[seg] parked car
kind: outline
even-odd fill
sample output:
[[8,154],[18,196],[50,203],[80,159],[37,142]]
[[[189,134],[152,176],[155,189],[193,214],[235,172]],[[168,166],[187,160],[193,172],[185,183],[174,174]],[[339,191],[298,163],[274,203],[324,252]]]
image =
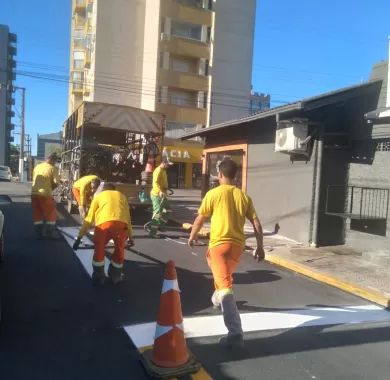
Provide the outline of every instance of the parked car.
[[12,175],[10,167],[6,166],[0,166],[0,180],[2,180],[11,181],[12,177]]

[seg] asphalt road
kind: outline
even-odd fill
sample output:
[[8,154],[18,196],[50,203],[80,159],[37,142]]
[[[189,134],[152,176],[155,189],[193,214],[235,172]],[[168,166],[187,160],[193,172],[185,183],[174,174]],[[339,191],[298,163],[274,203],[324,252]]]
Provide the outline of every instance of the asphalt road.
[[[65,240],[47,242],[35,240],[31,222],[31,209],[25,185],[0,183],[0,193],[13,196],[14,204],[2,208],[6,218],[6,258],[0,270],[0,290],[3,302],[3,317],[0,335],[0,379],[142,379],[146,377],[139,363],[137,351],[123,327],[154,321],[157,311],[165,263],[172,258],[176,263],[184,316],[196,320],[209,316],[212,321],[221,317],[210,305],[212,281],[204,256],[205,247],[195,247],[192,251],[185,246],[185,235],[175,231],[167,232],[167,238],[149,239],[140,227],[135,229],[136,247],[126,253],[125,280],[119,287],[107,286],[99,290],[92,286],[86,265],[89,260],[90,249],[81,249],[76,256]],[[257,264],[248,253],[243,258],[235,279],[235,295],[246,328],[246,346],[242,352],[228,352],[218,347],[219,331],[212,322],[202,326],[202,331],[188,341],[189,346],[214,379],[388,379],[390,368],[390,317],[363,300],[266,263]],[[63,214],[59,223],[71,235],[76,221]],[[353,322],[371,321],[368,323],[349,323]]]

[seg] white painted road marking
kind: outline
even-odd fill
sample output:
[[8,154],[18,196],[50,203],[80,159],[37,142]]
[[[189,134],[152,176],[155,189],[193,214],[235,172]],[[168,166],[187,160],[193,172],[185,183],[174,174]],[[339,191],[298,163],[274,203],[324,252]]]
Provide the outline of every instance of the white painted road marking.
[[[282,329],[285,330],[302,327],[345,324],[349,324],[381,322],[390,322],[390,312],[376,305],[368,304],[369,305],[357,306],[318,308],[312,308],[275,312],[267,312],[245,313],[241,314],[241,318],[244,332],[251,332]],[[186,337],[191,338],[223,335],[227,333],[223,320],[222,314],[215,316],[210,316],[192,317],[184,318],[184,325]],[[128,326],[123,327],[126,332],[137,348],[153,345],[153,338],[155,333],[156,323],[153,322]],[[74,252],[89,275],[92,276],[92,263],[93,249],[85,248],[81,245],[79,250]],[[79,228],[75,227],[69,227],[65,228],[59,228],[68,244],[72,247],[74,240],[78,233]],[[106,257],[106,265],[109,261]],[[84,238],[84,242],[89,241]],[[195,251],[191,253],[196,255]]]
[[[291,311],[275,312],[266,312],[246,313],[240,314],[244,332],[256,332],[281,329],[286,330],[301,327],[346,324],[352,324],[370,322],[379,322],[390,321],[390,312],[378,306],[372,305],[366,305],[362,306],[350,306],[342,308],[310,308]],[[187,338],[196,338],[223,335],[227,333],[224,323],[222,315],[216,316],[205,316],[184,318],[184,330]],[[156,323],[146,323],[123,327],[137,348],[144,347],[152,345],[156,326]]]
[[[86,271],[91,278],[93,272],[92,261],[94,253],[94,248],[82,248],[86,246],[89,247],[91,242],[87,240],[89,239],[84,237],[82,241],[84,243],[89,242],[86,244],[80,244],[79,250],[73,251],[74,253],[80,261]],[[72,247],[76,237],[78,236],[79,228],[77,227],[66,227],[62,228],[57,228],[63,235],[67,243]],[[105,261],[106,267],[110,261],[105,257]]]

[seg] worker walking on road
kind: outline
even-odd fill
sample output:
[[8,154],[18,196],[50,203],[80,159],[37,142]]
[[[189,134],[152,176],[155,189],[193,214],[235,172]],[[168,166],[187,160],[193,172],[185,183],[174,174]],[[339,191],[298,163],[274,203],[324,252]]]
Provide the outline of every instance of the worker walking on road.
[[58,235],[55,230],[55,226],[57,218],[56,211],[56,203],[52,195],[53,190],[59,185],[59,178],[58,169],[54,166],[58,159],[57,155],[54,153],[47,157],[46,161],[36,166],[33,171],[33,179],[31,195],[32,207],[32,214],[35,232],[38,238],[58,238]]
[[219,166],[218,178],[220,185],[207,193],[202,202],[197,217],[194,222],[188,244],[191,248],[199,232],[207,218],[211,217],[211,223],[210,240],[207,255],[208,264],[212,272],[215,286],[215,291],[211,300],[215,307],[221,306],[225,324],[228,330],[228,335],[220,340],[221,344],[229,348],[236,347],[243,347],[243,331],[239,314],[233,294],[233,274],[238,264],[245,245],[244,225],[246,217],[252,223],[257,241],[257,248],[255,252],[255,258],[259,261],[264,259],[263,238],[262,226],[256,214],[251,198],[233,184],[238,168],[235,162],[230,159],[224,159]]
[[154,235],[159,227],[163,226],[168,222],[165,218],[165,214],[170,211],[170,205],[167,196],[168,185],[167,170],[173,164],[168,157],[164,157],[161,163],[153,172],[153,178],[151,194],[151,198],[153,207],[153,213],[151,230],[151,234]]
[[132,234],[132,228],[128,201],[125,195],[115,189],[113,184],[105,183],[102,192],[98,194],[93,198],[89,211],[81,228],[77,239],[73,247],[76,250],[82,238],[93,223],[95,226],[94,235],[94,239],[93,274],[92,279],[95,285],[103,285],[105,281],[105,274],[104,270],[105,260],[105,247],[111,239],[114,241],[115,248],[111,258],[111,262],[108,271],[108,275],[113,284],[119,284],[122,280],[122,273],[124,261],[124,253],[126,242],[128,239],[131,246],[133,245]]
[[78,180],[73,183],[72,192],[75,199],[78,205],[80,217],[84,220],[87,214],[88,208],[92,201],[93,196],[97,190],[101,182],[99,177],[95,175],[88,175],[78,179]]

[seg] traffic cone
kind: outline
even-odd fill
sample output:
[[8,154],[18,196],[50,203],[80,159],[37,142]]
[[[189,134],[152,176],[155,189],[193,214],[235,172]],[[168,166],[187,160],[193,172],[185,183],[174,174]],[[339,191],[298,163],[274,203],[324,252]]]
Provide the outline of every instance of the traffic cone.
[[165,274],[161,294],[159,311],[157,317],[155,337],[153,349],[145,351],[143,355],[143,363],[149,375],[153,378],[168,378],[174,376],[179,376],[196,372],[201,368],[200,364],[189,351],[186,344],[184,333],[183,321],[180,297],[180,293],[174,261],[169,261],[166,266]]

